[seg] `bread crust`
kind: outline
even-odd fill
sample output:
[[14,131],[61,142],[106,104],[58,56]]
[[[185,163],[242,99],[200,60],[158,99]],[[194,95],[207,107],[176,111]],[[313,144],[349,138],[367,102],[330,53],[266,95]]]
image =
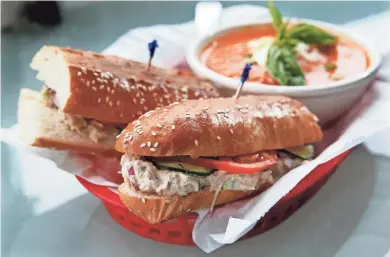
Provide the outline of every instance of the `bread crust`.
[[[132,212],[146,221],[151,224],[156,224],[179,216],[190,211],[205,208],[210,208],[214,198],[215,191],[202,191],[190,194],[186,196],[173,196],[167,197],[155,195],[151,195],[135,192],[125,184],[121,184],[119,188],[119,196],[124,205]],[[260,193],[270,186],[270,184],[263,184],[257,191],[242,191],[224,190],[220,191],[216,200],[215,206],[221,205],[233,202],[246,197]]]
[[103,139],[102,141],[96,142],[92,140],[86,135],[81,134],[71,130],[67,124],[68,122],[65,116],[61,111],[45,106],[41,98],[40,93],[29,89],[22,89],[20,93],[18,108],[18,114],[19,136],[24,142],[32,146],[48,148],[78,152],[91,154],[92,153],[102,154],[106,156],[118,156],[121,154],[115,150],[114,147],[116,136],[115,134],[108,134],[107,138]]
[[[164,69],[153,67],[148,71],[146,64],[113,56],[86,51],[52,46],[43,46],[32,60],[31,67],[38,72],[37,78],[45,82],[47,86],[55,90],[62,99],[58,105],[64,112],[115,124],[126,124],[149,110],[185,99],[192,99],[218,97],[218,93],[211,83],[205,80],[193,77],[178,76],[178,72],[172,69]],[[62,86],[58,84],[59,77],[63,82]]]
[[322,131],[318,125],[316,116],[298,101],[283,96],[243,96],[236,100],[232,98],[225,98],[198,100],[189,100],[152,111],[143,115],[137,120],[129,124],[121,134],[116,142],[116,149],[129,155],[152,156],[179,156],[188,155],[193,157],[206,156],[235,156],[273,149],[282,149],[316,142],[322,140]]

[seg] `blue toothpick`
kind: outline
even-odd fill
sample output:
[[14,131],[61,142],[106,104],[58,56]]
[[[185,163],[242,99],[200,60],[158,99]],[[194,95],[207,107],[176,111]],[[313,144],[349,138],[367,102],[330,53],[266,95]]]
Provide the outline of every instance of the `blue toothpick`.
[[148,66],[147,70],[148,68],[148,71],[151,66],[151,63],[155,53],[155,49],[159,47],[157,40],[154,40],[148,43],[149,57]]
[[250,71],[252,67],[252,64],[246,64],[241,75],[241,84],[239,88],[237,90],[234,96],[235,99],[237,99],[239,95],[244,84],[248,78],[249,76]]

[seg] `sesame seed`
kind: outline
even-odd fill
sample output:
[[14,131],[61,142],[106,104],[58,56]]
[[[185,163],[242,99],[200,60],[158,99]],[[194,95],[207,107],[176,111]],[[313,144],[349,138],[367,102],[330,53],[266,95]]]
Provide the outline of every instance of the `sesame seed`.
[[140,148],[144,148],[146,145],[147,144],[143,143],[140,145]]
[[79,72],[78,71],[77,76],[81,76],[81,74],[83,73]]
[[99,89],[104,89],[104,85],[100,85]]
[[199,144],[198,140],[195,140],[195,145],[198,146]]
[[105,99],[106,104],[109,100],[109,97],[107,96]]
[[195,97],[198,97],[200,94],[197,90],[194,94]]
[[107,87],[107,92],[110,92],[111,88],[110,90],[110,87]]
[[170,204],[171,202],[171,200],[169,199],[165,199],[165,203]]
[[174,130],[175,129],[175,125],[173,125],[170,127]]
[[137,93],[136,96],[138,99],[140,97],[140,93]]
[[86,68],[85,67],[81,67],[81,70],[84,72],[86,72]]
[[142,203],[146,203],[146,202],[145,198],[143,198],[141,199]]
[[89,88],[90,84],[90,81],[86,81],[86,84]]
[[101,103],[101,98],[98,98],[97,102],[100,103]]
[[139,135],[143,134],[143,131],[141,131],[140,130]]
[[151,142],[149,141],[148,140],[147,145],[150,149],[151,145]]
[[113,104],[112,101],[109,101],[109,105],[111,108]]
[[233,134],[233,130],[231,129],[230,128],[230,133]]
[[152,152],[155,152],[157,150],[154,148],[150,148],[151,153]]
[[137,102],[135,98],[133,98],[133,103],[136,104]]
[[111,94],[114,94],[115,92],[115,90],[111,90]]
[[147,106],[144,106],[144,110],[147,111],[148,110]]
[[129,140],[130,141],[133,139],[133,135],[130,135]]
[[154,143],[153,147],[156,148],[158,147],[159,143],[157,142],[155,143]]
[[153,135],[151,136],[156,136],[156,133],[154,132],[150,133]]
[[165,112],[169,111],[167,109],[163,109],[164,113]]
[[94,84],[95,84],[95,80],[92,80],[91,83]]
[[92,90],[97,91],[97,88],[93,86],[92,89]]
[[217,140],[221,140],[221,137],[219,136],[217,136]]
[[117,107],[118,105],[119,107],[120,103],[119,99],[116,103]]
[[141,114],[142,116],[142,112],[141,111],[137,111],[137,113],[136,114],[140,116]]
[[187,209],[186,212],[190,212],[191,210],[192,209]]
[[159,128],[162,128],[162,125],[161,124],[157,124],[155,125]]
[[99,74],[95,72],[94,71],[93,75],[98,76]]
[[[122,113],[121,112],[120,117],[123,117],[124,114]],[[133,114],[133,116],[134,116],[134,115]]]

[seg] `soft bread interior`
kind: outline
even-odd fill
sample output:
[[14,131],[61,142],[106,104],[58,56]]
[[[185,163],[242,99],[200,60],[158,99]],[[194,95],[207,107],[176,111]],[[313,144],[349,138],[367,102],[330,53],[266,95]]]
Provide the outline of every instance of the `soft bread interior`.
[[70,150],[82,152],[111,152],[116,153],[113,148],[115,143],[116,136],[118,132],[115,128],[108,128],[107,137],[97,142],[90,138],[86,130],[76,131],[72,129],[71,122],[68,115],[57,109],[47,107],[43,102],[42,97],[40,93],[29,89],[22,89],[20,94],[18,110],[19,136],[26,144],[35,146],[55,148],[62,150]]
[[66,105],[70,95],[70,73],[66,61],[60,51],[57,51],[56,48],[50,47],[43,47],[34,57],[30,66],[34,70],[38,71],[37,79],[44,82],[47,86],[56,92],[56,102],[57,106],[61,109]]

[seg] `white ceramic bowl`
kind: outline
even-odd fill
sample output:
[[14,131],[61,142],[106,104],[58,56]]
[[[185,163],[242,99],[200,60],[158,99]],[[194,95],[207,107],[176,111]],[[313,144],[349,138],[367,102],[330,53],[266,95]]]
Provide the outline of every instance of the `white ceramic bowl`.
[[[271,86],[255,82],[246,82],[242,90],[242,94],[254,94],[283,95],[291,97],[301,101],[313,112],[318,116],[322,125],[339,117],[345,112],[352,107],[355,102],[360,98],[375,77],[381,62],[381,59],[379,54],[368,40],[364,38],[364,35],[357,35],[339,26],[323,22],[313,20],[293,18],[292,22],[303,21],[337,33],[347,37],[355,41],[364,47],[368,54],[370,61],[370,66],[366,71],[354,77],[334,82],[330,84],[322,85],[298,86]],[[260,23],[254,23],[236,26],[222,29],[213,34],[196,39],[189,47],[186,57],[188,63],[192,70],[199,76],[207,78],[217,84],[226,97],[229,94],[233,95],[239,84],[239,80],[222,75],[210,69],[200,61],[199,57],[201,52],[205,45],[216,37],[229,31],[229,30],[252,25],[258,25],[270,23],[270,21],[265,21]]]

